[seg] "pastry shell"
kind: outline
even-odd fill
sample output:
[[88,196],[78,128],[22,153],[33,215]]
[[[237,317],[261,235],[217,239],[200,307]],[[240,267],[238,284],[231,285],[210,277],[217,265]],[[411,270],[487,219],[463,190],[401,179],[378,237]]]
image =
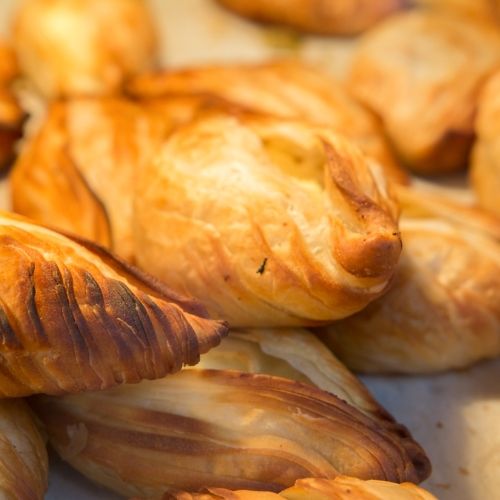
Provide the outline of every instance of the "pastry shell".
[[136,258],[139,266],[179,291],[199,297],[214,316],[227,319],[232,326],[304,326],[325,323],[354,313],[385,292],[389,284],[401,250],[397,221],[397,210],[380,169],[347,140],[328,129],[300,122],[258,116],[217,114],[205,116],[179,129],[167,139],[155,159],[141,173],[134,209]]

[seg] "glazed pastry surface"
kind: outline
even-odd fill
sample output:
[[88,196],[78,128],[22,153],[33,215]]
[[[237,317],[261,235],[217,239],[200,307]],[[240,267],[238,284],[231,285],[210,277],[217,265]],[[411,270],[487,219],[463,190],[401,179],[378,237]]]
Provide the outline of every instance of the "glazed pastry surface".
[[500,127],[500,72],[497,72],[488,82],[481,97],[476,125],[477,140],[473,151],[470,178],[479,202],[483,208],[500,216],[500,202],[498,194],[500,193],[500,141],[499,137]]
[[393,286],[387,294],[356,315],[327,327],[320,336],[349,367],[366,372],[424,373],[465,367],[482,359],[499,356],[500,350],[500,221],[476,208],[469,208],[450,198],[442,199],[418,189],[400,188],[399,195],[403,209],[401,224],[403,250]]
[[[283,331],[257,330],[234,332],[216,349],[202,357],[201,364],[160,380],[110,390],[60,398],[39,397],[35,402],[36,411],[46,426],[52,444],[60,455],[83,474],[123,495],[160,498],[164,492],[174,490],[199,491],[203,487],[279,491],[303,477],[333,478],[340,474],[348,474],[367,479],[420,482],[430,473],[430,466],[427,457],[405,428],[376,403],[366,389],[310,332],[287,329]],[[285,343],[285,349],[268,349],[281,340]]]
[[210,114],[180,129],[167,140],[156,158],[141,174],[134,209],[137,263],[144,269],[177,289],[199,297],[216,317],[226,318],[233,326],[285,326],[312,325],[344,317],[355,312],[386,291],[391,279],[401,248],[397,223],[397,211],[380,169],[349,142],[327,129],[298,122],[259,117]]
[[5,500],[43,500],[48,484],[48,458],[45,443],[38,429],[35,424],[33,416],[25,402],[18,400],[0,400],[0,499]]
[[370,480],[366,481],[345,476],[339,476],[333,480],[313,478],[301,479],[297,481],[294,486],[282,491],[278,494],[265,492],[248,491],[248,490],[235,491],[219,488],[208,488],[205,493],[189,493],[185,492],[165,494],[161,500],[280,500],[284,499],[291,500],[415,500],[436,500],[433,495],[421,488],[411,483],[396,484],[385,481]]
[[292,27],[298,30],[320,34],[351,35],[361,32],[393,13],[409,5],[408,0],[380,0],[376,2],[365,0],[275,0],[218,0],[222,5],[239,14],[254,20]]
[[388,146],[378,121],[352,97],[340,83],[320,69],[294,61],[283,60],[268,63],[249,65],[215,65],[183,70],[158,72],[139,76],[133,79],[128,86],[128,90],[134,97],[145,101],[154,100],[156,105],[163,100],[169,101],[175,96],[212,96],[231,104],[283,118],[295,118],[330,127],[354,141],[364,152],[378,161],[388,176],[393,180],[404,183],[407,179],[405,172],[398,166]]
[[156,38],[154,25],[146,3],[141,0],[29,0],[21,5],[14,20],[13,31],[15,47],[21,71],[46,98],[114,94],[119,90],[125,78],[153,67],[156,57]]
[[437,174],[455,171],[465,166],[474,136],[474,120],[480,91],[487,78],[500,64],[500,31],[487,21],[440,11],[424,10],[397,15],[380,25],[363,38],[355,54],[350,76],[351,89],[357,97],[381,118],[389,138],[405,163],[417,173],[428,174]]
[[208,320],[203,306],[196,301],[179,296],[149,277],[119,261],[103,249],[89,242],[65,236],[8,213],[0,213],[0,260],[2,267],[2,279],[0,283],[0,328],[1,344],[0,397],[17,397],[38,393],[59,394],[102,389],[124,382],[133,383],[146,378],[153,379],[181,369],[184,364],[198,363],[200,354],[217,345],[226,331],[225,323]]
[[13,150],[15,141],[19,138],[21,123],[23,116],[22,111],[12,92],[11,87],[12,82],[17,75],[18,69],[14,53],[9,44],[4,40],[0,39],[0,169],[4,167],[13,157]]

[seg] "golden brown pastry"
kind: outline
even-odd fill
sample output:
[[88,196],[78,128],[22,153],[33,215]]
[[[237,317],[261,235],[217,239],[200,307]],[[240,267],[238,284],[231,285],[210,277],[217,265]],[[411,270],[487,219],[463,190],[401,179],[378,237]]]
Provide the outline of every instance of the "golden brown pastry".
[[381,118],[390,139],[404,162],[416,172],[426,174],[436,174],[454,171],[466,165],[474,134],[473,125],[480,90],[486,79],[500,65],[500,33],[496,27],[486,21],[447,12],[422,10],[395,16],[367,34],[363,39],[355,54],[350,77],[350,85],[355,95]]
[[47,489],[48,477],[48,460],[46,446],[34,422],[33,416],[25,402],[18,400],[0,400],[0,499],[5,500],[42,500]]
[[243,16],[259,21],[291,27],[301,31],[309,32],[327,35],[353,35],[363,31],[387,16],[405,7],[411,3],[407,0],[377,0],[376,2],[368,0],[249,0],[218,0],[222,5]]
[[153,162],[141,174],[134,208],[136,258],[141,267],[178,290],[198,296],[216,317],[226,318],[233,326],[291,326],[320,324],[352,314],[386,291],[401,250],[395,207],[380,170],[353,145],[330,130],[298,122],[262,117],[215,114],[198,119],[170,136]]
[[38,221],[95,241],[109,248],[128,261],[133,260],[133,248],[131,224],[133,195],[137,174],[161,143],[170,126],[170,121],[149,110],[124,99],[112,98],[81,98],[53,104],[41,128],[31,141],[27,142],[16,163],[11,179],[12,203],[15,211]]
[[321,337],[347,365],[356,370],[370,372],[425,373],[467,366],[482,359],[498,356],[500,352],[500,221],[474,208],[467,208],[451,198],[439,200],[437,194],[420,189],[399,188],[399,195],[403,208],[403,215],[400,223],[403,243],[403,250],[393,287],[384,297],[374,302],[358,314],[327,327]]
[[500,20],[500,0],[418,0],[413,3],[420,7],[423,7],[442,10],[446,12],[458,12],[466,15],[467,16],[478,16],[489,21],[493,20],[497,21]]
[[392,180],[404,183],[407,179],[406,174],[397,164],[387,144],[377,120],[348,94],[346,90],[333,78],[318,69],[296,61],[285,60],[261,64],[207,66],[184,70],[169,71],[140,75],[130,82],[128,90],[132,95],[145,101],[152,100],[156,106],[163,100],[169,101],[175,96],[217,96],[221,99],[242,107],[285,118],[297,118],[330,127],[350,138],[366,153],[378,161]]
[[23,117],[23,113],[10,88],[13,79],[16,77],[18,69],[14,54],[11,48],[7,43],[0,39],[0,169],[6,166],[9,161],[13,159],[13,149],[15,141],[19,138],[20,134],[21,122]]
[[200,354],[217,345],[227,329],[222,322],[208,320],[204,309],[198,302],[181,297],[147,276],[117,260],[103,249],[89,242],[65,236],[8,213],[0,213],[0,259],[2,270],[0,285],[0,352],[2,363],[0,374],[0,397],[16,397],[37,393],[56,394],[102,389],[126,382],[137,382],[145,378],[152,379],[180,370],[184,364],[197,364]]
[[[168,490],[198,491],[203,487],[279,491],[303,477],[333,478],[342,473],[368,479],[419,482],[431,472],[428,459],[404,427],[396,423],[371,397],[363,386],[309,332],[293,330],[260,332],[253,330],[231,334],[218,348],[203,356],[200,365],[160,380],[103,391],[59,398],[42,397],[35,401],[35,408],[46,427],[52,444],[60,455],[83,474],[123,495],[159,498]],[[288,348],[282,351],[276,343],[282,338]],[[266,347],[271,345],[277,346],[271,354]],[[261,345],[271,335],[273,340]],[[312,381],[319,381],[319,389]]]
[[475,144],[472,157],[471,181],[480,205],[485,209],[500,216],[500,72],[497,72],[488,82],[481,97],[476,125],[476,130],[478,138]]
[[411,483],[398,484],[385,481],[370,480],[366,481],[346,476],[338,476],[333,480],[310,478],[297,480],[294,486],[282,491],[278,494],[265,492],[247,491],[232,491],[220,488],[208,488],[205,493],[168,493],[164,495],[162,500],[280,500],[284,499],[289,500],[437,500],[433,495],[421,488]]
[[119,90],[125,78],[151,68],[154,64],[156,56],[155,28],[150,13],[144,0],[27,0],[20,7],[14,22],[13,32],[16,52],[19,59],[21,71],[45,97],[52,98],[60,96],[102,95],[113,94]]

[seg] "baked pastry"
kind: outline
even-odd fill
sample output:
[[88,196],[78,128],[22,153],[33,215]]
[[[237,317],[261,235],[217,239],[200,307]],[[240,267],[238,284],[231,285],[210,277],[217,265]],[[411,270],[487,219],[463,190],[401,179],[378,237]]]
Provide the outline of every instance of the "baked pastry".
[[[288,353],[276,347],[271,355],[259,342],[273,334],[269,329],[260,335],[254,330],[229,335],[218,348],[203,356],[200,365],[160,380],[103,391],[59,398],[40,397],[34,403],[37,413],[45,425],[52,445],[65,460],[91,479],[123,495],[159,498],[167,490],[197,491],[204,487],[279,491],[303,477],[333,478],[341,474],[399,482],[423,480],[430,472],[429,460],[404,427],[398,424],[367,394],[366,390],[328,351],[310,332],[291,330],[277,331],[268,346],[282,339],[288,344]],[[310,381],[314,376],[320,381],[320,389]],[[346,381],[339,394],[334,388]],[[305,379],[305,384],[292,379]]]
[[114,98],[81,98],[53,104],[40,130],[25,145],[17,161],[11,177],[12,204],[15,211],[38,221],[92,240],[111,249],[127,261],[133,261],[133,247],[131,223],[132,202],[137,174],[161,143],[171,125],[168,119],[124,99]]
[[349,79],[352,92],[381,118],[389,138],[405,163],[417,173],[428,174],[437,174],[455,171],[465,166],[474,136],[474,118],[477,107],[478,95],[486,79],[500,65],[500,33],[495,26],[484,20],[457,15],[445,11],[422,10],[402,14],[389,19],[364,37],[355,53]]
[[232,0],[218,0],[222,5],[242,16],[259,21],[286,26],[302,31],[327,35],[351,35],[360,33],[396,11],[402,9],[411,3],[407,0],[379,0],[375,2],[367,0]]
[[298,122],[267,117],[237,116],[216,113],[203,117],[179,129],[166,141],[153,162],[141,172],[134,209],[136,258],[139,266],[176,289],[199,297],[216,317],[225,318],[234,326],[297,326],[321,324],[352,314],[386,291],[401,250],[395,205],[379,168],[350,143],[330,130]]
[[21,121],[23,117],[23,113],[10,88],[12,81],[17,76],[17,65],[14,54],[11,48],[7,43],[0,39],[0,169],[5,167],[9,161],[13,159],[13,150],[14,144],[20,136]]
[[125,382],[137,382],[145,378],[158,378],[181,369],[184,364],[196,364],[199,360],[199,355],[217,344],[226,332],[225,323],[208,320],[204,309],[197,301],[184,298],[131,267],[118,260],[101,248],[87,241],[65,236],[8,213],[0,213],[0,260],[2,264],[2,279],[0,283],[0,320],[2,340],[0,350],[2,365],[0,372],[0,397],[18,397],[36,393],[57,394],[101,389]]
[[154,26],[151,15],[144,0],[33,0],[27,0],[20,7],[14,22],[13,31],[15,47],[22,73],[32,82],[38,91],[48,98],[89,95],[109,95],[117,92],[127,77],[153,67],[156,57],[156,43]]
[[18,400],[0,400],[0,498],[7,500],[42,500],[48,485],[48,460],[46,446],[34,422],[33,416],[25,402]]
[[451,198],[446,199],[424,189],[400,187],[398,191],[403,208],[403,214],[400,224],[403,243],[403,251],[393,286],[387,294],[356,315],[327,327],[321,337],[348,366],[356,370],[367,372],[425,373],[467,366],[482,359],[500,356],[500,222],[477,209],[464,206]]
[[500,72],[497,72],[488,82],[481,97],[478,115],[476,122],[476,130],[478,138],[475,144],[472,157],[471,182],[479,203],[483,208],[500,216],[500,141],[498,137],[500,126]]
[[207,66],[184,70],[168,71],[140,75],[131,80],[127,88],[131,95],[146,102],[153,100],[156,106],[162,100],[170,101],[174,96],[212,96],[241,107],[285,118],[295,118],[330,127],[343,134],[356,143],[363,151],[378,161],[392,180],[403,183],[407,181],[406,173],[397,164],[387,144],[379,123],[372,115],[350,96],[346,89],[333,78],[322,71],[297,61],[285,60],[259,64]]
[[472,1],[468,0],[415,0],[413,3],[420,7],[430,8],[434,10],[438,9],[447,12],[456,12],[470,16],[478,16],[489,21],[493,20],[498,21],[500,20],[500,4],[499,0],[476,0]]
[[437,500],[433,495],[421,488],[411,483],[396,484],[384,481],[371,480],[365,481],[355,478],[344,476],[339,476],[332,480],[313,478],[301,479],[296,481],[295,485],[282,491],[278,494],[265,492],[247,491],[232,491],[220,488],[209,488],[203,493],[189,493],[185,492],[173,493],[166,493],[161,500],[291,500]]

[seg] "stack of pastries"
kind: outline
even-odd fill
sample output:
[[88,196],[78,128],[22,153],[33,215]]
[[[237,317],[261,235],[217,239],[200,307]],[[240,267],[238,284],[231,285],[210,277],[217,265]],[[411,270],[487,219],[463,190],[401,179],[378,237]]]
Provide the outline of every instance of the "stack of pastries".
[[[44,437],[64,460],[93,481],[127,497],[177,499],[434,499],[417,485],[431,474],[430,460],[405,426],[395,421],[347,368],[368,372],[427,373],[462,367],[500,354],[500,222],[494,187],[500,183],[495,135],[496,99],[500,66],[500,29],[479,12],[467,23],[461,1],[436,6],[430,0],[407,12],[408,2],[388,1],[362,8],[355,2],[219,2],[251,18],[324,34],[365,33],[356,47],[347,82],[340,83],[320,69],[295,60],[143,72],[155,63],[155,37],[147,7],[141,0],[28,0],[15,16],[14,43],[22,76],[46,102],[46,116],[30,118],[38,124],[35,133],[24,139],[10,177],[13,213],[0,212],[0,255],[5,275],[0,287],[0,410],[0,489],[7,498],[43,498],[48,470]],[[461,197],[453,189],[415,178],[412,174],[438,175],[457,171],[469,162],[472,153],[471,179],[479,202]],[[113,35],[102,37],[112,10]],[[70,32],[75,34],[76,43],[59,43]],[[30,396],[29,403],[10,399]]]

